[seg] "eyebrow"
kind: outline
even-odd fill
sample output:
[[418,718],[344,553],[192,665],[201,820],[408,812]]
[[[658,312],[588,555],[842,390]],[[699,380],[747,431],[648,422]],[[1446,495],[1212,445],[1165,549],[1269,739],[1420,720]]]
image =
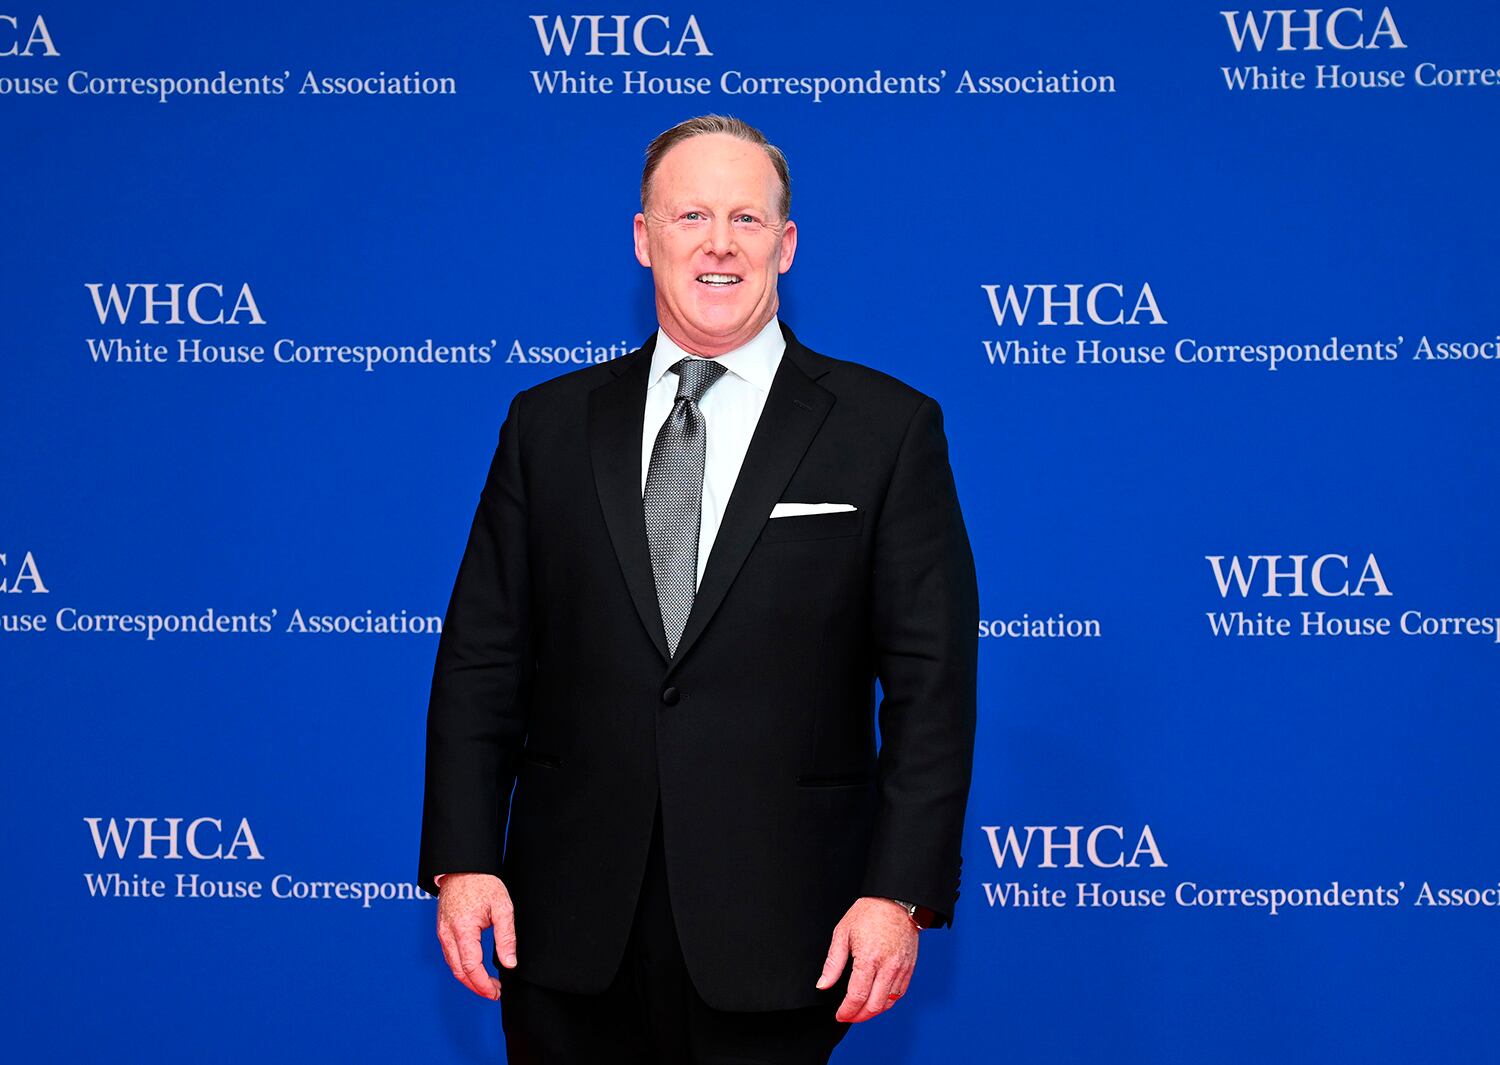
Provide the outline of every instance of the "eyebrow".
[[[705,212],[713,210],[699,201],[688,200],[675,204],[668,205],[665,209],[674,212],[682,212],[695,210]],[[732,214],[749,213],[766,216],[772,213],[768,207],[751,204],[744,204],[727,209],[727,213]]]

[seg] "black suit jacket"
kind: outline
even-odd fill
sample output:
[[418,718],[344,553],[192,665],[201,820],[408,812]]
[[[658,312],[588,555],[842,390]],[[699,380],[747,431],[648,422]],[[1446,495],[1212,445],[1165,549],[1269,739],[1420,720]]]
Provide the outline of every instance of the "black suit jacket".
[[[783,325],[787,345],[727,506],[676,655],[668,657],[649,558],[640,486],[645,383],[655,339],[623,358],[570,372],[519,393],[511,403],[477,508],[439,642],[428,717],[425,797],[418,882],[431,893],[435,873],[477,871],[501,875],[514,901],[520,976],[561,990],[594,993],[607,987],[627,943],[659,793],[669,886],[686,965],[702,997],[717,1009],[766,1010],[814,1005],[815,985],[834,926],[858,896],[893,896],[928,906],[947,924],[954,913],[975,726],[978,607],[973,560],[954,487],[938,403],[883,372],[810,351]],[[768,519],[776,502],[853,502],[857,510]],[[878,757],[874,688],[881,681]]]

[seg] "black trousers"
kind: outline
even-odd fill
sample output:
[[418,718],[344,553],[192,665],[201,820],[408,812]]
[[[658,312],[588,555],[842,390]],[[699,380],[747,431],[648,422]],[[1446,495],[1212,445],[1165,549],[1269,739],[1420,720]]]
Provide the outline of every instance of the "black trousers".
[[[697,993],[685,966],[671,910],[662,850],[662,820],[658,804],[646,872],[630,938],[620,967],[609,988],[594,996],[552,990],[509,975],[502,969],[501,1013],[510,1065],[824,1065],[851,1025],[833,1017],[847,987],[847,973],[834,987],[822,992],[823,1003],[803,1009],[756,1012],[721,1011],[708,1006]],[[818,977],[810,971],[809,984]]]

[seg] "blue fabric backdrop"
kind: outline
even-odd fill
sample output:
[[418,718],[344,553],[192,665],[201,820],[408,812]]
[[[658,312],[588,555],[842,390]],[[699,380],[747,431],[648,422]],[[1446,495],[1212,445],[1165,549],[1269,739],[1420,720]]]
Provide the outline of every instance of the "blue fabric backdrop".
[[517,389],[637,345],[654,325],[649,279],[629,250],[641,151],[650,136],[693,112],[732,112],[762,127],[790,156],[801,241],[781,313],[811,347],[886,369],[940,400],[976,557],[983,609],[979,748],[956,927],[924,936],[913,991],[890,1015],[853,1030],[840,1055],[861,1062],[1481,1061],[1494,1054],[1500,833],[1495,812],[1498,674],[1496,177],[1500,7],[1471,0],[1280,12],[1203,3],[726,4],[704,0],[601,15],[503,4],[43,4],[0,12],[4,284],[0,284],[0,671],[7,976],[13,1061],[501,1061],[498,1009],[458,987],[440,961],[432,900],[414,889],[425,701],[440,620],[502,414]]

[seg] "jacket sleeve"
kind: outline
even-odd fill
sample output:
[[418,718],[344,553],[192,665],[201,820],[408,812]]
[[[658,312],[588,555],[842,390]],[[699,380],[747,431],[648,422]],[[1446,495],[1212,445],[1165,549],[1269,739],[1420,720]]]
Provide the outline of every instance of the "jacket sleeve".
[[974,562],[951,471],[941,411],[936,401],[925,396],[908,423],[878,520],[874,546],[872,627],[882,698],[879,709],[878,805],[861,894],[900,898],[934,910],[939,925],[951,924],[958,894],[963,823],[971,777],[976,718],[979,607]]
[[521,461],[523,391],[512,399],[480,497],[445,617],[436,657],[427,718],[424,799],[417,884],[429,893],[438,894],[433,875],[454,872],[500,873],[505,824],[526,731],[527,707],[534,670],[530,633],[530,594],[527,552],[527,508]]

